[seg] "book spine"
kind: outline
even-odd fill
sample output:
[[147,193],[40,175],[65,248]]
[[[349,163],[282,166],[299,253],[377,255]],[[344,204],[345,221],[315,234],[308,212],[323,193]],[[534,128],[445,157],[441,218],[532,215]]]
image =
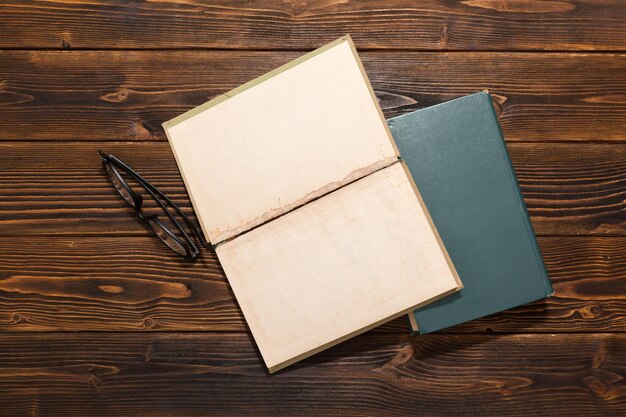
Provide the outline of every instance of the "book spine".
[[503,154],[509,165],[509,171],[515,188],[519,206],[522,213],[528,236],[531,242],[536,261],[537,266],[543,277],[543,282],[546,292],[546,296],[550,296],[555,293],[542,257],[540,252],[538,243],[523,196],[522,191],[516,176],[514,167],[510,158],[502,130],[498,120],[496,112],[492,101],[491,96],[488,92],[484,92],[485,96],[489,103],[488,104],[491,109],[495,124],[499,132],[501,148]]

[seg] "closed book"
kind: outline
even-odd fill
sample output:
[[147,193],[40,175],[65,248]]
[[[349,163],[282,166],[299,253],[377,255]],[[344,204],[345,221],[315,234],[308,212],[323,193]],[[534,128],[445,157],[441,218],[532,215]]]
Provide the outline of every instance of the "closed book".
[[457,290],[461,285],[409,173],[398,157],[398,152],[350,38],[346,36],[163,124],[200,224],[213,246],[270,373],[297,361]]
[[464,286],[460,291],[409,314],[410,329],[423,335],[455,325],[544,298],[552,294],[553,289],[545,267],[490,96],[487,92],[481,92],[390,119],[388,123],[402,158],[410,171]]

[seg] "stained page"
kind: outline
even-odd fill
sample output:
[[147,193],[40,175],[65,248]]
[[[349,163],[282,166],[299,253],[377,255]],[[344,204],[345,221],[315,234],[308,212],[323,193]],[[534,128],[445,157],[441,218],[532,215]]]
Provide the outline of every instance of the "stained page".
[[460,283],[424,208],[401,163],[387,167],[240,236],[218,245],[216,251],[268,368],[272,372],[314,353],[457,290]]
[[166,131],[204,233],[212,243],[217,243],[243,232],[397,160],[397,153],[383,117],[349,38],[343,38],[164,124]]

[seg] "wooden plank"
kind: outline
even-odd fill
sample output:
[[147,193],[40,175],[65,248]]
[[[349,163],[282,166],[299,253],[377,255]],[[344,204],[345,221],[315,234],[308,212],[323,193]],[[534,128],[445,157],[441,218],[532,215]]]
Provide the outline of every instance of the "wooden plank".
[[426,0],[418,2],[407,0],[377,0],[353,2],[336,2],[324,0],[301,2],[275,2],[268,0],[253,0],[237,6],[226,0],[214,0],[198,2],[167,1],[151,2],[128,2],[120,0],[104,2],[83,1],[44,2],[28,1],[5,1],[0,7],[0,48],[210,48],[309,49],[350,32],[362,48],[380,48],[434,50],[626,50],[626,5],[621,1],[564,0],[543,2],[476,0],[449,2],[442,0]]
[[0,331],[97,330],[221,330],[244,330],[243,319],[226,282],[217,258],[212,250],[206,250],[199,261],[191,263],[181,259],[153,237],[129,238],[112,238],[89,237],[85,238],[38,238],[0,239],[2,257],[0,261]]
[[[168,143],[148,143],[76,142],[72,143],[6,142],[0,145],[0,235],[65,235],[100,234],[113,235],[146,234],[124,202],[110,184],[101,167],[96,149],[101,149],[115,154],[131,165],[180,204],[187,213],[191,213],[191,207]],[[536,233],[542,235],[626,235],[625,213],[626,173],[623,162],[626,158],[626,143],[617,143],[509,143],[509,148]],[[156,206],[146,203],[146,209]]]
[[245,334],[108,334],[4,334],[0,341],[0,390],[7,395],[0,396],[0,415],[116,416],[121,415],[179,416],[204,415],[342,415],[395,416],[418,415],[466,415],[468,410],[480,415],[517,416],[525,414],[557,416],[561,415],[610,416],[623,415],[626,410],[626,355],[626,335],[602,334],[566,335],[432,335],[417,337],[402,335],[363,335],[271,376],[267,374],[249,336]]
[[[161,123],[301,55],[294,52],[204,51],[2,51],[0,55],[0,123],[3,127],[0,140],[165,140]],[[362,54],[365,68],[387,118],[488,88],[494,97],[505,136],[509,141],[584,140],[621,141],[626,140],[626,54],[483,53],[439,53],[371,52]]]
[[[205,250],[195,265],[180,259],[154,237],[97,237],[86,237],[0,237],[0,332],[48,331],[191,331],[245,331],[247,327],[213,250]],[[445,332],[479,333],[494,332],[624,332],[626,328],[626,237],[541,237],[540,246],[555,289],[554,297],[452,328]],[[407,318],[401,318],[375,330],[379,332],[408,333]]]

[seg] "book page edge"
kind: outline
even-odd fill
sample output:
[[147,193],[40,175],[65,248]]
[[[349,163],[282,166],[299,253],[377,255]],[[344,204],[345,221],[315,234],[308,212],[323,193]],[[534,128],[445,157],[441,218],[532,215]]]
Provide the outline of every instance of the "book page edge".
[[414,312],[412,311],[410,311],[407,315],[408,317],[410,328],[411,331],[415,333],[419,333],[419,327],[415,318]]

